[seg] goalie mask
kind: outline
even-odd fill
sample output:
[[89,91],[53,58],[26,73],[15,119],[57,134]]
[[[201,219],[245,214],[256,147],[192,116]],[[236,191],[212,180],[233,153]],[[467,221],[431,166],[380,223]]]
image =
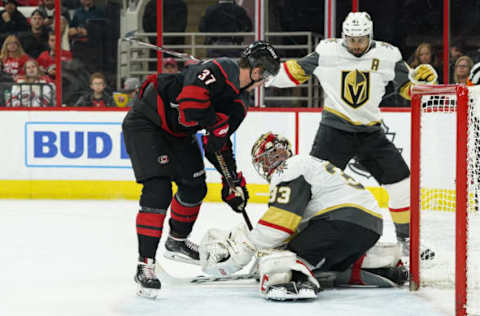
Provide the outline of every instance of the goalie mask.
[[360,57],[368,51],[371,46],[373,39],[373,23],[369,14],[365,12],[350,12],[344,21],[342,25],[342,36],[344,45],[350,53],[356,56],[356,57]]
[[252,148],[251,154],[252,156],[252,163],[259,175],[266,179],[269,182],[274,171],[284,170],[284,161],[289,158],[292,154],[290,142],[285,138],[271,132],[267,132],[261,136],[255,143]]

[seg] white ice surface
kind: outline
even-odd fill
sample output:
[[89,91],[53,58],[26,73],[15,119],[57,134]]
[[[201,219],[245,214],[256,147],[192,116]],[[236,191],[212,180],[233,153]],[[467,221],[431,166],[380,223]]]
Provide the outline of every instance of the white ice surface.
[[[322,291],[316,301],[279,303],[266,301],[259,296],[256,282],[249,280],[203,286],[175,286],[164,282],[159,299],[155,301],[137,297],[135,284],[133,280],[137,256],[137,245],[135,229],[135,218],[137,211],[137,201],[70,201],[48,200],[0,200],[0,315],[5,316],[107,315],[170,315],[175,316],[190,315],[229,316],[264,315],[288,316],[303,315],[380,315],[384,316],[431,315],[453,315],[453,292],[448,290],[436,292],[424,291],[416,294],[410,293],[406,287],[401,289],[348,289]],[[205,203],[202,207],[199,218],[192,234],[192,239],[197,242],[210,226],[227,229],[242,221],[242,217],[234,213],[223,204]],[[160,264],[171,274],[185,277],[200,274],[199,268],[185,264],[172,262],[162,258],[163,243],[157,254]],[[250,204],[247,208],[252,220],[256,220],[265,209],[264,205]],[[385,223],[388,229],[390,221],[387,214]]]

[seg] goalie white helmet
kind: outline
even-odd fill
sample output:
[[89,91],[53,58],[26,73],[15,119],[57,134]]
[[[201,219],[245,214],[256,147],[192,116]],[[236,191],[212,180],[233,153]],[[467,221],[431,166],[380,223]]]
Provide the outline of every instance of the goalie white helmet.
[[292,154],[290,142],[285,138],[277,134],[271,132],[267,132],[259,137],[259,138],[254,144],[251,151],[252,159],[252,163],[259,174],[269,182],[274,171],[282,167],[284,161],[289,158]]
[[[373,38],[373,24],[372,20],[370,16],[367,12],[350,12],[343,22],[342,27],[342,37],[346,47],[347,47],[350,52],[358,57],[365,53],[371,45]],[[366,38],[366,45],[361,45],[363,46],[360,53],[352,48],[348,40],[352,38]]]

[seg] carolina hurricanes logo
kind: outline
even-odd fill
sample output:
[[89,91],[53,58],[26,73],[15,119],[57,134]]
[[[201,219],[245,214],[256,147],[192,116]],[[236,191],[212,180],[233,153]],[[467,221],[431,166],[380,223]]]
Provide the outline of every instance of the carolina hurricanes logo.
[[215,136],[220,137],[224,137],[227,133],[229,129],[229,126],[226,126],[226,127],[218,129],[214,131]]
[[158,162],[163,165],[163,164],[167,164],[169,162],[169,158],[168,155],[162,155],[158,157]]

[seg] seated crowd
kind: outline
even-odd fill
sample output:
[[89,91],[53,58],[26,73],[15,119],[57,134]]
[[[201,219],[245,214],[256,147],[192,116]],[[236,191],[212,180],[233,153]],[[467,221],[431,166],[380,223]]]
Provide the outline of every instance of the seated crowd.
[[[108,50],[110,39],[104,30],[109,23],[108,10],[103,7],[95,5],[95,0],[62,0],[60,27],[61,40],[62,84],[62,106],[123,107],[130,106],[141,84],[142,76],[125,78],[121,83],[121,88],[116,91],[112,89],[116,84],[116,47],[113,52]],[[56,77],[55,46],[56,41],[54,17],[55,9],[55,0],[0,0],[4,10],[0,10],[0,106],[56,106],[55,81]],[[252,23],[245,9],[233,1],[221,1],[208,7],[197,28],[202,32],[248,32],[252,30]],[[465,84],[475,63],[480,62],[480,50],[468,50],[464,40],[456,40],[450,46],[449,83]],[[438,43],[420,42],[408,60],[409,66],[413,69],[420,64],[430,64],[438,72],[438,83],[444,83],[442,52]],[[185,32],[186,25],[187,9],[183,0],[164,0],[165,12],[166,32]],[[214,45],[226,45],[227,49],[207,49],[207,57],[225,56],[238,57],[240,49],[231,49],[232,45],[242,46],[246,43],[244,38],[218,37],[207,36],[204,43]],[[155,1],[151,0],[147,6],[144,18],[144,30],[156,29]],[[163,59],[163,73],[176,73],[188,65],[166,55]],[[382,106],[409,106],[408,101],[394,95],[382,101]],[[222,28],[225,12],[234,14],[236,23],[228,23],[232,27],[227,30]],[[28,6],[32,12],[26,16],[18,9],[22,6]],[[170,38],[172,44],[184,44],[184,39]],[[283,94],[297,97],[299,93],[284,90]],[[266,94],[282,95],[279,91],[272,89]],[[306,106],[301,102],[294,102],[295,106]],[[164,43],[170,44],[168,36]]]

